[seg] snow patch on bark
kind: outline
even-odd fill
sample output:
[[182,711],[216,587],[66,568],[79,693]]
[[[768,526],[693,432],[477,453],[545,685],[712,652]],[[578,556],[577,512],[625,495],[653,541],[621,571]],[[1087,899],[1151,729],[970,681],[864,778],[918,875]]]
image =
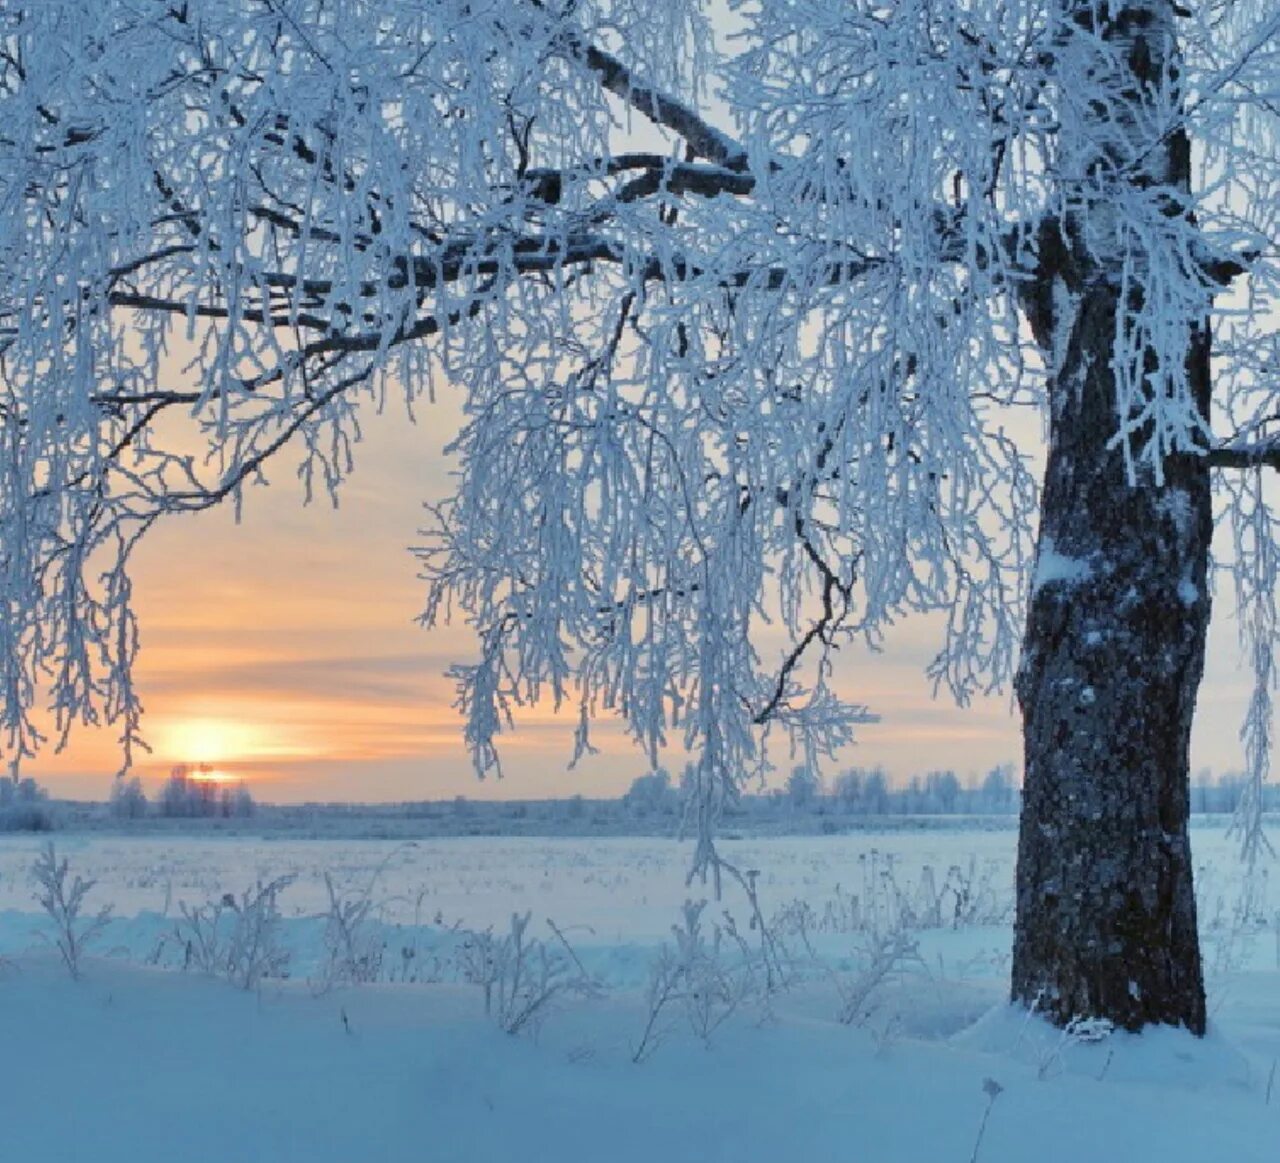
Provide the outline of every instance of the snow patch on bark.
[[1056,380],[1061,377],[1079,312],[1080,296],[1072,292],[1064,279],[1059,275],[1054,277],[1052,286],[1053,324],[1052,358],[1051,375]]
[[1076,585],[1088,579],[1092,574],[1092,566],[1087,558],[1072,557],[1058,552],[1051,538],[1045,536],[1039,549],[1032,590],[1038,591],[1045,586],[1054,583],[1069,585]]
[[1190,498],[1185,489],[1172,487],[1161,494],[1158,503],[1162,511],[1171,519],[1180,535],[1185,537],[1190,528],[1193,516]]

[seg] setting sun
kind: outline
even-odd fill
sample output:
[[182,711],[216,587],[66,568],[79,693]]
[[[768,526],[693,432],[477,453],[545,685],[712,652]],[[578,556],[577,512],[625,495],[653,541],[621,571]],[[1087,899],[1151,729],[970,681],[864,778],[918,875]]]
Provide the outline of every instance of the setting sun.
[[205,766],[200,766],[192,769],[187,772],[186,778],[197,783],[212,783],[216,784],[241,782],[238,777],[225,771]]
[[217,764],[246,759],[260,754],[269,747],[261,730],[251,726],[216,718],[194,718],[164,724],[157,733],[155,751],[161,757],[187,763],[205,765],[207,769],[198,778],[210,780],[224,780],[232,777],[216,769]]

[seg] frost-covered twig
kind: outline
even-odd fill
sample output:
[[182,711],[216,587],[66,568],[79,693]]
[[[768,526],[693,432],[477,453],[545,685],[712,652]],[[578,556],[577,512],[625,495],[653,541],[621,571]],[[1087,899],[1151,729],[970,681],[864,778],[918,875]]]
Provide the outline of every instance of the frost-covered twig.
[[557,940],[568,952],[551,947],[541,940],[526,936],[532,913],[513,913],[508,934],[498,938],[490,931],[470,933],[463,943],[460,960],[465,979],[482,987],[485,1013],[506,1033],[513,1034],[537,1029],[547,1016],[554,1003],[568,993],[593,993],[596,988],[559,929],[552,928]]
[[265,978],[283,976],[287,970],[291,954],[280,941],[281,914],[278,895],[296,879],[293,875],[284,875],[245,889],[238,898],[230,893],[197,908],[179,902],[180,916],[174,927],[174,938],[185,947],[184,967],[224,978],[243,989],[254,990]]
[[679,995],[683,982],[683,967],[668,945],[664,944],[650,968],[644,999],[645,1020],[639,1037],[632,1049],[632,1062],[637,1064],[645,1060],[655,1052],[666,1032],[665,1021],[669,1006]]
[[1253,685],[1244,723],[1240,733],[1245,753],[1247,777],[1228,832],[1239,838],[1241,858],[1246,867],[1246,894],[1255,888],[1260,858],[1276,853],[1263,827],[1263,812],[1266,782],[1270,771],[1276,682],[1275,645],[1280,619],[1277,591],[1280,587],[1280,522],[1265,485],[1260,467],[1228,486],[1233,500],[1230,515],[1237,561],[1233,573],[1239,620],[1239,638],[1252,670]]
[[327,909],[324,915],[327,958],[322,983],[327,987],[342,984],[358,984],[376,981],[380,973],[382,961],[382,945],[370,930],[369,919],[373,907],[372,892],[373,880],[363,891],[351,896],[338,888],[329,872],[325,871],[323,875],[328,901]]
[[768,990],[756,984],[749,953],[735,963],[726,955],[724,939],[729,933],[714,924],[708,933],[701,922],[706,900],[687,900],[681,910],[681,923],[672,926],[673,944],[663,943],[651,967],[645,998],[645,1021],[632,1053],[632,1062],[640,1062],[652,1054],[666,1033],[666,1017],[671,1006],[679,1004],[693,1033],[708,1044],[713,1034],[755,993],[767,998]]
[[254,989],[264,978],[283,976],[291,956],[280,942],[281,917],[278,899],[281,892],[296,879],[293,875],[284,875],[265,882],[259,881],[252,889],[246,889],[238,900],[233,899],[229,906],[236,919],[232,929],[227,952],[228,977],[240,987],[247,990]]
[[1077,1017],[1068,1022],[1059,1032],[1053,1043],[1040,1054],[1037,1066],[1037,1077],[1041,1082],[1050,1077],[1055,1069],[1061,1069],[1066,1051],[1073,1046],[1100,1043],[1111,1037],[1115,1029],[1114,1024],[1109,1019]]
[[987,1101],[980,1123],[971,1155],[970,1163],[977,1163],[979,1155],[980,1148],[991,1112],[996,1100],[1003,1091],[1003,1087],[995,1080],[988,1077],[983,1080],[983,1092],[987,1097]]
[[78,980],[81,975],[81,966],[84,950],[102,931],[111,916],[111,906],[105,905],[95,914],[86,918],[81,917],[86,895],[96,885],[96,880],[85,880],[77,874],[68,885],[69,863],[66,858],[58,859],[54,845],[52,841],[44,847],[30,869],[41,890],[36,898],[53,923],[55,932],[51,938],[42,933],[58,950],[71,977]]
[[910,965],[923,966],[917,942],[913,935],[904,929],[898,928],[883,932],[866,934],[861,954],[861,964],[851,973],[833,975],[840,998],[840,1006],[837,1017],[842,1024],[861,1024],[870,1017],[872,1010],[870,1003],[876,992]]

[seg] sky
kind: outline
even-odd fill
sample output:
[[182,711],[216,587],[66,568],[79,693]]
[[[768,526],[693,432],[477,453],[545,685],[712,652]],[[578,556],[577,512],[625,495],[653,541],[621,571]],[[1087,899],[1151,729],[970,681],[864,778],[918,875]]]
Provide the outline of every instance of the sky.
[[[369,409],[353,475],[335,511],[325,499],[304,507],[289,455],[272,467],[270,487],[251,490],[239,526],[230,508],[172,519],[151,533],[134,566],[143,645],[136,677],[146,709],[143,732],[154,749],[134,769],[151,789],[178,763],[204,763],[249,781],[259,799],[281,802],[320,800],[385,801],[621,794],[647,763],[612,721],[599,724],[602,753],[568,770],[573,722],[542,707],[527,708],[503,747],[505,778],[478,782],[470,766],[446,668],[471,657],[475,647],[464,625],[428,631],[414,623],[426,595],[409,548],[423,522],[423,502],[444,495],[450,466],[443,449],[459,423],[456,399],[418,407],[416,426],[392,400],[381,416]],[[881,714],[881,723],[865,726],[834,767],[883,765],[897,778],[937,768],[978,775],[998,763],[1020,761],[1018,724],[1008,691],[957,710],[944,693],[935,698],[923,672],[934,645],[928,624],[907,622],[891,635],[882,655],[846,648],[837,659],[835,681],[842,692]],[[1237,732],[1248,691],[1247,676],[1238,669],[1229,595],[1219,594],[1192,762],[1224,771],[1241,764]],[[81,729],[59,756],[47,751],[25,769],[59,797],[105,797],[120,761],[114,731]],[[667,766],[678,772],[685,756],[675,752]],[[785,751],[777,756],[781,775],[791,767]]]

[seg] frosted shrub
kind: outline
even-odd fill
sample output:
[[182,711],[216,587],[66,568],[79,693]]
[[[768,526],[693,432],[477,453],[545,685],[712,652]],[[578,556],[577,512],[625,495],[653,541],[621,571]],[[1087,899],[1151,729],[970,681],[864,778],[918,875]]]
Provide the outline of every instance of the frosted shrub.
[[91,917],[81,917],[85,898],[97,881],[84,879],[77,874],[68,885],[69,865],[67,859],[58,860],[54,844],[48,843],[32,866],[31,872],[41,891],[35,896],[54,924],[54,935],[42,934],[56,946],[72,978],[78,980],[81,975],[81,959],[85,948],[104,928],[111,914],[111,906],[104,906]]
[[[905,911],[894,912],[895,923],[888,928],[862,927],[865,921],[858,913],[858,897],[842,893],[837,887],[837,897],[820,917],[807,902],[797,899],[785,905],[775,914],[772,924],[780,948],[784,938],[803,949],[810,971],[829,975],[839,997],[838,1020],[845,1025],[863,1025],[875,1011],[875,996],[886,986],[906,972],[925,969],[914,933],[914,923],[920,915]],[[843,972],[831,970],[814,947],[810,933],[824,930],[855,934],[853,968]],[[929,927],[936,927],[939,923],[935,915]],[[802,962],[793,958],[791,965],[800,966]],[[879,915],[874,909],[867,921]]]
[[361,893],[353,895],[337,887],[327,870],[324,879],[328,899],[324,937],[327,956],[323,984],[328,987],[345,984],[358,984],[376,981],[381,971],[384,945],[371,930],[369,922],[372,909],[372,883]]
[[[957,929],[968,926],[1001,924],[1006,922],[1012,906],[1011,899],[1002,903],[993,885],[995,865],[989,861],[979,870],[976,857],[971,856],[967,866],[952,865],[938,899],[939,921]],[[949,895],[949,907],[943,903]]]
[[816,909],[798,900],[782,906],[770,923],[784,934],[791,934],[799,925],[809,932],[854,934],[998,925],[1007,923],[1014,907],[1011,891],[997,888],[998,863],[988,860],[980,866],[977,856],[950,866],[941,883],[932,865],[925,863],[913,888],[900,882],[895,858],[874,849],[858,858],[862,878],[861,892],[850,892],[837,883],[833,897]]
[[184,901],[179,901],[180,919],[175,923],[174,938],[185,948],[183,970],[193,969],[209,975],[222,975],[225,969],[226,959],[220,923],[229,895],[221,900],[191,909]]
[[639,1039],[633,1048],[632,1059],[634,1063],[641,1063],[654,1052],[667,1032],[666,1018],[670,1004],[679,996],[683,981],[682,966],[669,945],[664,944],[651,967],[645,997],[645,1021]]
[[230,907],[235,917],[228,954],[228,977],[240,987],[247,990],[255,988],[263,978],[285,976],[290,955],[280,942],[281,915],[278,902],[279,895],[295,878],[288,874],[265,883],[259,881],[254,888],[245,890],[239,901],[232,900]]
[[710,939],[700,923],[705,901],[686,902],[682,910],[684,925],[673,927],[678,962],[684,986],[682,999],[691,1030],[704,1041],[709,1041],[712,1034],[733,1014],[749,992],[750,972],[735,972],[726,964],[723,954],[724,933],[719,925],[711,925]]
[[857,967],[850,972],[834,974],[834,980],[840,1000],[838,1020],[845,1025],[860,1025],[867,1021],[875,1009],[873,998],[882,988],[912,967],[923,968],[924,964],[919,954],[917,942],[907,930],[900,928],[880,933],[870,933],[865,936],[858,952]]
[[1038,1055],[1037,1068],[1037,1079],[1044,1081],[1065,1069],[1065,1056],[1070,1049],[1076,1046],[1098,1044],[1110,1038],[1116,1029],[1109,1019],[1077,1017],[1070,1021],[1059,1031],[1053,1041],[1044,1045]]
[[820,927],[819,919],[812,906],[808,901],[798,897],[782,905],[775,913],[771,922],[772,929],[780,938],[789,937],[797,939],[812,956],[814,956],[809,934]]
[[228,892],[218,901],[193,909],[180,901],[181,917],[175,927],[175,936],[185,947],[184,969],[194,967],[200,972],[223,977],[244,990],[254,989],[266,978],[287,976],[289,954],[280,941],[279,895],[295,878],[287,874],[267,882],[259,881],[238,898]]
[[722,861],[722,865],[739,883],[746,895],[750,911],[748,928],[756,939],[756,949],[750,948],[746,937],[740,933],[731,915],[726,911],[724,915],[725,933],[737,943],[742,954],[744,966],[753,974],[762,973],[764,991],[769,994],[786,986],[792,976],[795,960],[781,939],[779,931],[773,922],[766,922],[757,887],[758,870],[750,869],[742,872]]
[[863,1025],[875,1011],[874,996],[908,970],[924,968],[914,933],[920,928],[937,928],[944,922],[941,906],[942,895],[934,890],[932,870],[926,865],[914,904],[898,891],[890,875],[871,877],[870,886],[881,886],[881,897],[869,896],[864,910],[862,898],[845,893],[837,886],[835,900],[827,904],[821,917],[804,900],[791,901],[775,914],[772,924],[779,938],[788,938],[802,946],[811,966],[822,972],[826,967],[809,938],[813,930],[854,934],[853,969],[842,972],[827,969],[839,997],[837,1016],[840,1023]]
[[664,944],[651,968],[646,994],[646,1018],[640,1037],[633,1049],[632,1060],[638,1063],[651,1055],[667,1032],[667,1020],[673,1006],[681,1008],[693,1033],[708,1044],[713,1034],[756,991],[750,962],[744,959],[733,962],[725,956],[725,930],[713,924],[708,932],[701,919],[707,901],[685,901],[680,923],[672,927],[674,944]]
[[506,1033],[513,1034],[538,1028],[556,1001],[571,993],[591,993],[595,988],[561,933],[551,926],[563,948],[557,948],[527,935],[531,913],[513,913],[509,932],[499,939],[490,931],[471,933],[464,941],[460,956],[460,964],[465,980],[483,989],[485,1013]]

